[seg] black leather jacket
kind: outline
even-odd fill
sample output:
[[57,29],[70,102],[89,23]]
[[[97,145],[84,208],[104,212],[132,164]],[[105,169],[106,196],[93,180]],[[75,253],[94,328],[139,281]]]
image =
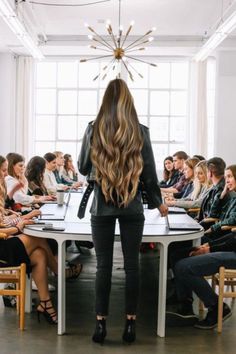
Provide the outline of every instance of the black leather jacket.
[[[143,163],[144,163],[142,172],[140,176],[140,181],[144,186],[145,191],[146,191],[149,203],[149,208],[154,208],[159,207],[162,203],[162,199],[157,177],[155,163],[148,128],[140,124],[140,128],[144,139],[142,152]],[[111,215],[127,215],[143,213],[143,207],[141,195],[141,191],[139,189],[135,197],[126,208],[120,208],[111,203],[106,202],[101,189],[99,185],[95,182],[94,185],[94,195],[92,205],[90,211],[92,215],[100,216]],[[83,139],[80,155],[78,161],[78,169],[81,174],[87,176],[89,180],[94,180],[93,168],[90,157],[91,139],[93,131],[93,122],[90,122],[86,130]]]

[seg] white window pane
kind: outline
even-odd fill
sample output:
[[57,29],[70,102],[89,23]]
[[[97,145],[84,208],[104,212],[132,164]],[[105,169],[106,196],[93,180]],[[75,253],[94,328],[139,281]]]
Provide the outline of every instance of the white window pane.
[[37,81],[36,83],[37,87],[55,87],[56,85],[56,63],[52,62],[43,62],[37,64],[37,68],[36,73]]
[[146,90],[140,90],[132,89],[131,92],[132,95],[134,100],[134,104],[138,115],[146,115],[148,110],[148,91]]
[[186,89],[188,86],[188,63],[172,63],[171,66],[171,87],[173,88]]
[[78,73],[77,75],[78,69],[78,64],[75,60],[75,62],[64,62],[58,63],[58,87],[64,87],[73,88],[77,87],[77,81]]
[[65,154],[71,154],[74,161],[77,161],[75,160],[76,156],[76,143],[72,142],[58,142],[60,141],[56,142],[56,151],[62,151],[64,155]]
[[[129,69],[133,77],[133,79],[134,81],[131,80],[128,74],[127,72],[127,75],[128,78],[127,83],[128,87],[133,88],[146,88],[148,85],[148,65],[143,63],[135,63],[131,61],[130,65],[132,66],[128,65],[128,69]],[[142,79],[139,75],[140,73],[143,77]],[[125,69],[124,69],[125,71],[127,70]]]
[[169,145],[169,149],[170,155],[174,156],[172,155],[178,151],[185,151],[185,145],[183,144],[171,144]]
[[77,128],[76,124],[77,116],[58,116],[58,139],[67,140],[69,139],[74,140],[76,139],[76,132]]
[[180,142],[185,141],[186,135],[186,118],[184,117],[171,117],[170,122],[170,140],[171,142],[178,141]]
[[150,111],[151,115],[169,115],[169,92],[159,91],[152,91],[150,94]]
[[150,134],[151,140],[162,141],[168,141],[168,118],[166,117],[150,117]]
[[187,93],[185,92],[171,92],[171,115],[186,115],[187,107]]
[[83,116],[79,116],[78,119],[78,139],[82,139],[84,135],[84,133],[88,125],[88,123],[94,120],[95,120],[95,116],[89,116],[85,117]]
[[99,78],[94,81],[93,79],[100,73],[99,64],[97,63],[92,63],[86,62],[84,63],[80,63],[79,66],[79,87],[82,88],[90,88],[97,87],[99,82]]
[[154,156],[155,161],[156,165],[156,170],[160,170],[163,169],[163,161],[168,154],[168,148],[167,144],[157,144],[153,143],[152,145]]
[[43,157],[46,153],[55,151],[55,143],[53,142],[36,142],[35,145],[35,155],[37,155]]
[[87,90],[86,91],[80,90],[78,96],[78,110],[79,114],[84,114],[93,115],[97,113],[97,91]]
[[105,89],[101,89],[100,91],[99,89],[99,109],[102,103],[103,98],[105,91]]
[[[104,75],[105,74],[101,74],[99,78],[100,82],[100,87],[106,88],[108,84],[110,81],[115,79],[117,75],[117,71],[116,66],[115,67],[113,63],[111,66],[111,63],[112,59],[108,60],[110,61],[105,62],[105,61],[100,63],[100,70],[101,72],[107,74],[105,78],[106,79],[102,79]],[[103,70],[106,66],[108,68],[104,70]]]
[[148,118],[145,116],[140,116],[139,114],[138,118],[140,123],[146,126],[148,126]]
[[150,87],[153,88],[169,88],[170,86],[170,63],[159,63],[158,62],[157,67],[150,67]]
[[51,90],[47,89],[38,89],[36,92],[36,114],[55,114],[56,112],[56,90],[52,89]]
[[55,116],[36,116],[35,129],[35,136],[36,140],[54,140],[55,138]]
[[77,112],[77,91],[75,91],[69,90],[65,91],[62,90],[58,92],[58,113],[61,114],[76,114]]

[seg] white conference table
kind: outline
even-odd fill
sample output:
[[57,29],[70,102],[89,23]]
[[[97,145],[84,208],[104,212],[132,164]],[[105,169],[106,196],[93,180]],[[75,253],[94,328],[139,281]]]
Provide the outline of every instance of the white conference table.
[[[51,238],[56,240],[58,244],[58,335],[63,335],[66,331],[66,310],[65,305],[66,301],[65,272],[66,253],[65,244],[67,240],[92,241],[89,208],[88,204],[85,216],[82,220],[77,218],[78,205],[81,198],[81,193],[71,193],[71,198],[64,221],[47,221],[50,223],[52,222],[54,226],[60,226],[66,229],[62,232],[52,232],[42,230],[42,227],[30,225],[24,228],[24,233],[31,236],[46,238]],[[145,209],[145,224],[142,242],[158,242],[160,253],[159,282],[158,301],[157,324],[157,335],[161,337],[165,336],[166,295],[167,279],[167,270],[168,248],[169,244],[173,242],[192,240],[195,246],[200,244],[200,239],[204,234],[203,230],[197,231],[170,231],[166,225],[165,218],[161,218],[157,209],[151,210]],[[66,206],[59,206],[56,204],[45,204],[41,209],[43,213],[58,215],[58,213],[62,214],[63,210]],[[169,216],[169,221],[177,223],[197,223],[186,214],[174,214]],[[116,229],[116,235],[119,235],[119,227],[117,224]],[[91,195],[90,201],[93,199]]]

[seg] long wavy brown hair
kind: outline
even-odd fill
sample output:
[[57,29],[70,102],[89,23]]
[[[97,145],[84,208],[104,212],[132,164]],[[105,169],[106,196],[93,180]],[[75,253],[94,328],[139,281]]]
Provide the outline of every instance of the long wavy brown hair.
[[143,143],[143,139],[140,128],[136,111],[131,94],[125,82],[121,79],[116,79],[110,82],[105,92],[100,110],[94,123],[93,137],[91,143],[91,160],[95,168],[96,182],[100,185],[105,198],[106,202],[111,202],[119,207],[126,207],[135,197],[137,190],[140,176],[143,166],[143,160],[141,154]]

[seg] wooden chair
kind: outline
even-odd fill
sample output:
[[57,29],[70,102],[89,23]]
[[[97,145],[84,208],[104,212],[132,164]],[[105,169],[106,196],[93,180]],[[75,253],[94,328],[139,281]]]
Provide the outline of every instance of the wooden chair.
[[[236,290],[235,292],[234,287],[236,284],[236,270],[234,269],[225,269],[225,267],[220,267],[219,272],[219,273],[214,275],[212,279],[213,281],[213,285],[219,287],[218,311],[218,322],[217,329],[218,333],[222,333],[222,326],[223,306],[223,299],[226,298],[236,298]],[[230,286],[230,290],[226,290],[229,288],[225,288],[225,286]]]
[[[19,315],[19,326],[21,330],[24,330],[25,320],[25,298],[26,276],[26,266],[23,262],[20,266],[12,267],[6,267],[0,268],[0,283],[12,283],[16,284],[16,289],[0,289],[0,295],[5,295],[16,296],[17,298],[17,312]],[[0,233],[0,238],[6,238],[7,236],[6,234]]]

